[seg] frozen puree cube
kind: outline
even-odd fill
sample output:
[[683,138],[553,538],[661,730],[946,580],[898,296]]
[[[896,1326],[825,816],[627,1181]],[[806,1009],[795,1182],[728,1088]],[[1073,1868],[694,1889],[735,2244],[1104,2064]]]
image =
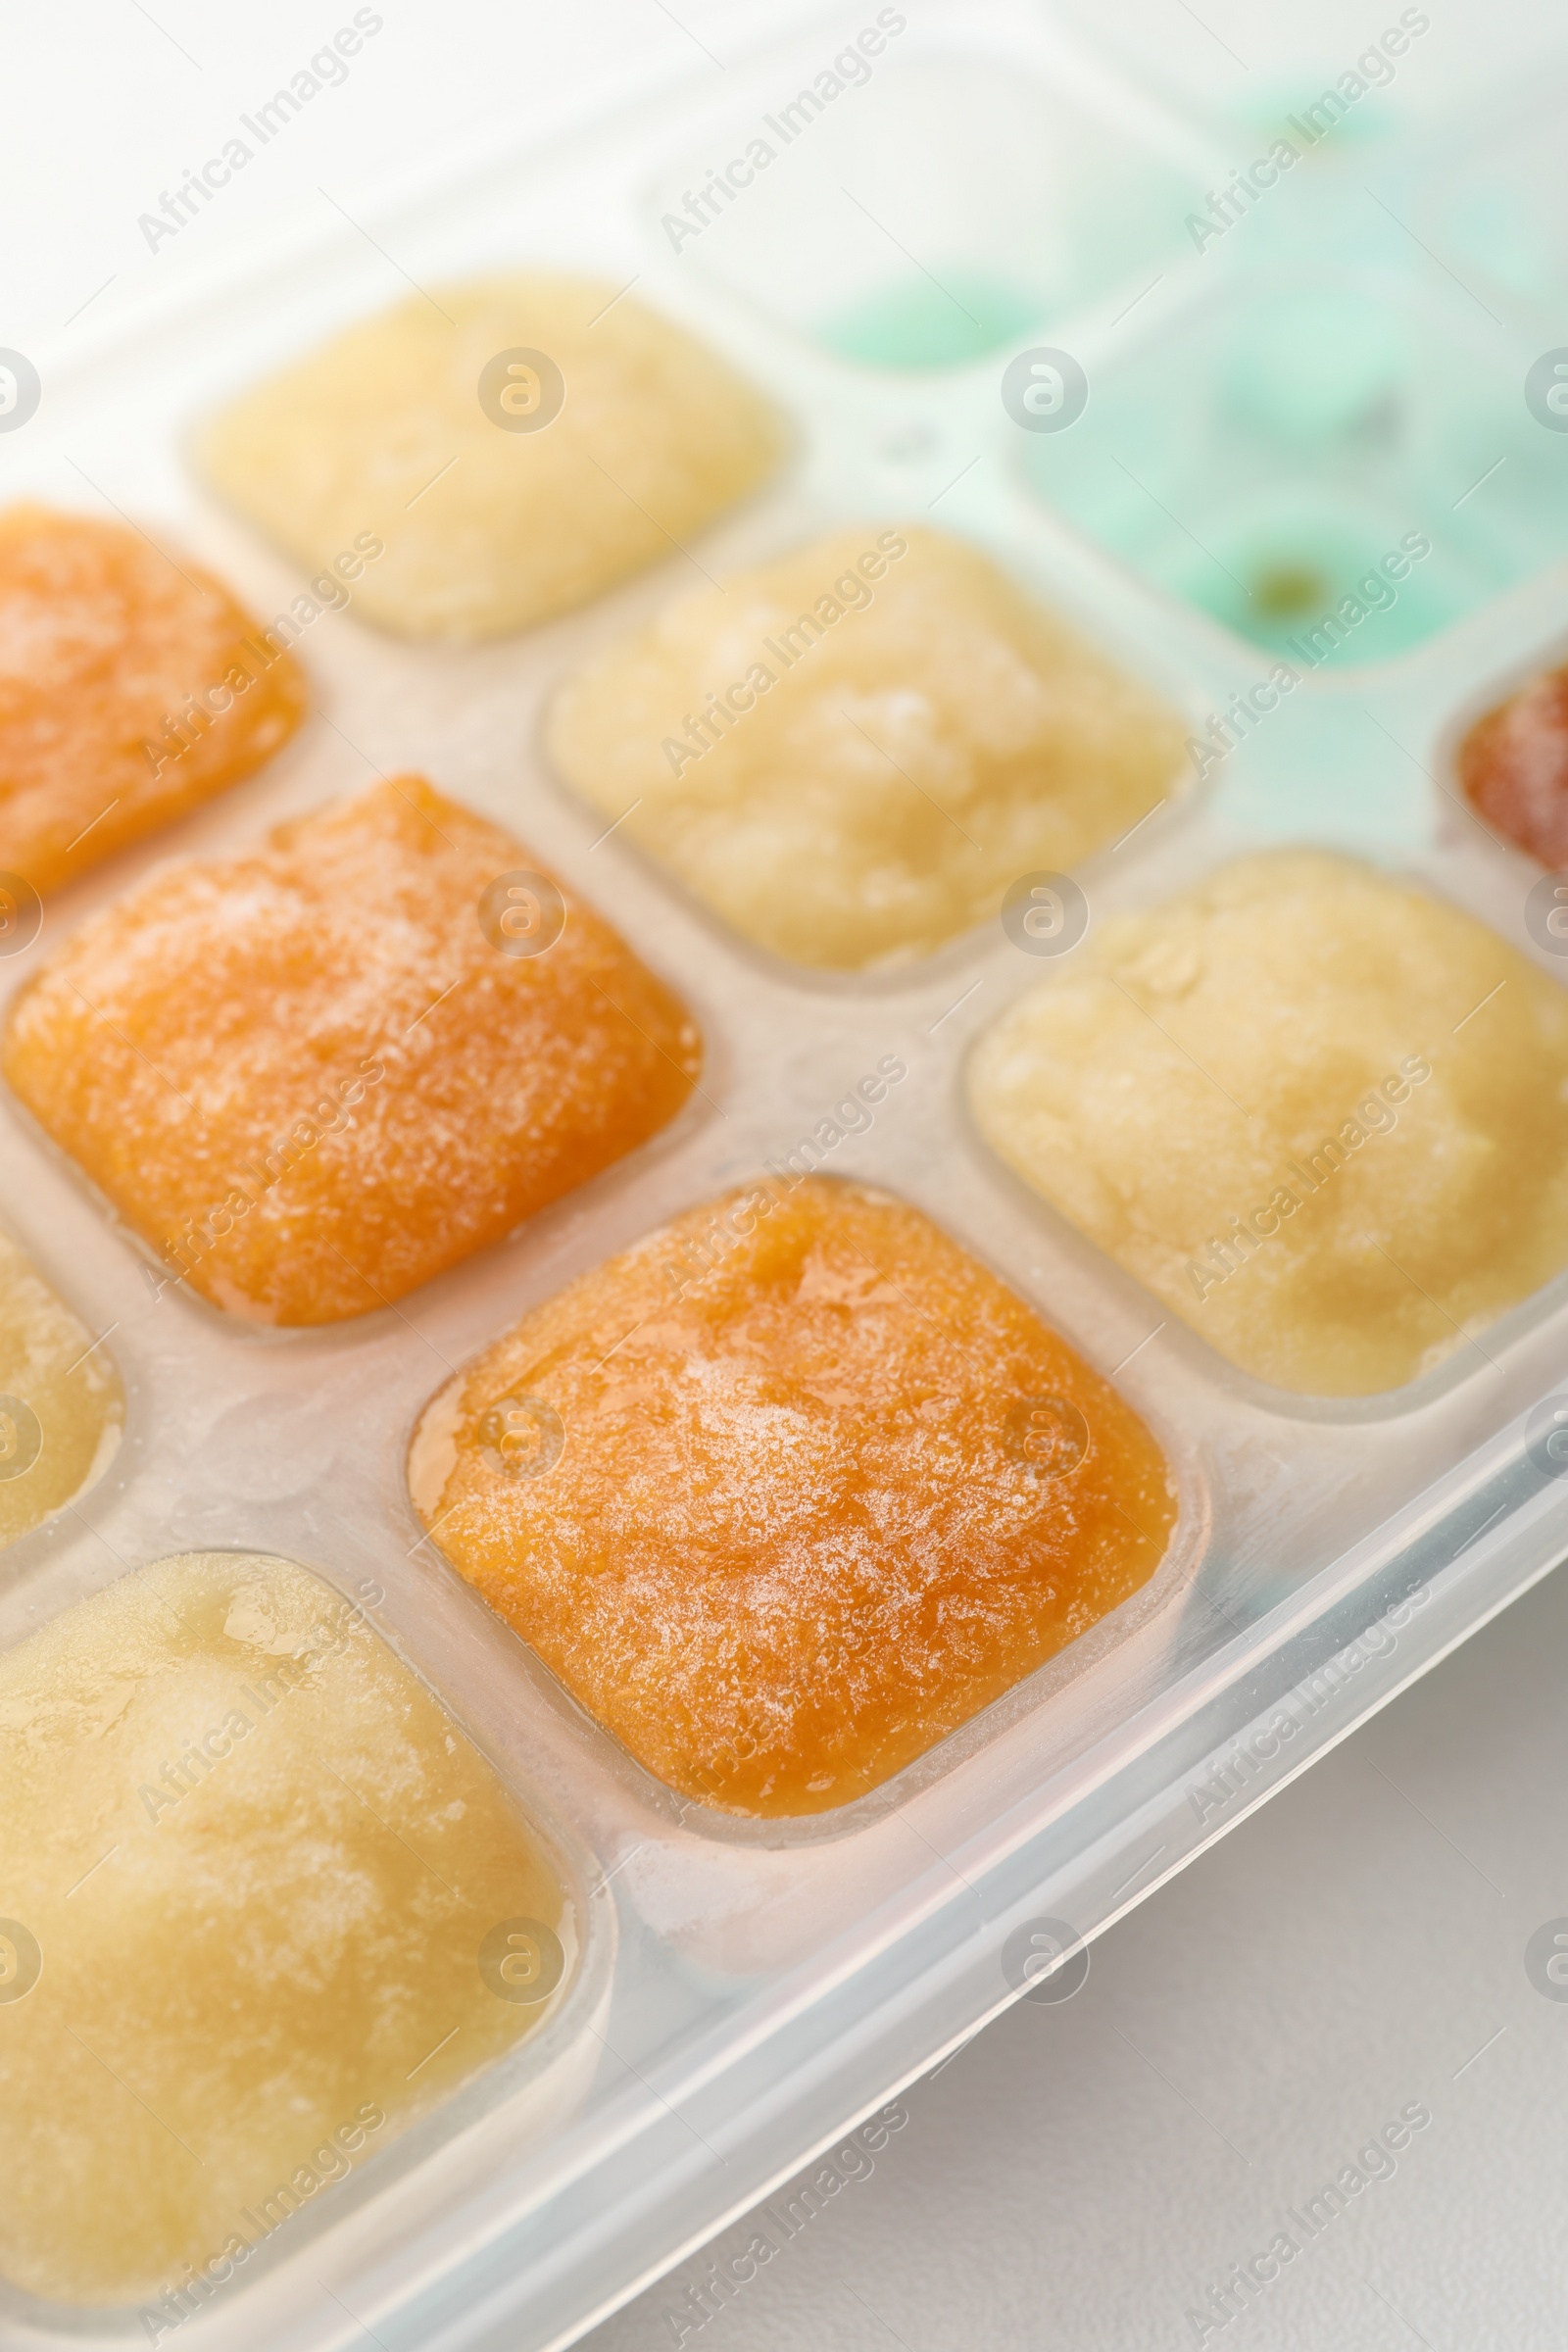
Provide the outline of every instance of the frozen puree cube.
[[106,1468],[118,1446],[123,1425],[123,1392],[112,1357],[41,1277],[13,1239],[0,1230],[0,1544],[9,1543],[80,1494]]
[[1476,722],[1465,737],[1458,754],[1459,778],[1468,801],[1494,831],[1549,868],[1568,865],[1568,664],[1538,675]]
[[251,617],[219,581],[181,555],[177,564],[135,529],[20,504],[0,513],[0,867],[44,894],[252,773],[278,750],[299,724],[307,703],[302,675],[286,652],[263,639]]
[[648,627],[600,654],[560,692],[548,719],[548,749],[568,781],[661,858],[693,893],[750,940],[805,964],[848,970],[909,958],[997,914],[1006,888],[1024,872],[1066,869],[1129,830],[1175,789],[1185,757],[1180,716],[1088,645],[974,548],[924,527],[845,531],[674,605]]
[[520,630],[578,605],[656,561],[767,477],[782,455],[783,431],[772,407],[692,335],[612,285],[538,272],[436,289],[361,322],[238,401],[207,429],[201,457],[213,483],[249,518],[315,571],[370,529],[387,550],[358,591],[360,612],[407,636],[467,642]]
[[1568,995],[1478,921],[1412,885],[1337,855],[1291,849],[1243,858],[1161,908],[1105,922],[1064,970],[1015,1003],[980,1040],[969,1068],[969,1102],[984,1136],[1030,1185],[1239,1367],[1284,1389],[1327,1397],[1367,1396],[1410,1382],[1568,1265]]
[[169,867],[72,935],[16,1003],[0,1055],[11,1086],[170,1268],[215,1303],[259,1322],[328,1323],[399,1298],[636,1147],[673,1117],[694,1084],[701,1043],[680,1003],[582,901],[565,901],[513,837],[410,775],[279,827],[261,851],[225,862]]
[[1152,1577],[1165,1551],[1177,1507],[1162,1451],[1131,1408],[1011,1292],[911,1205],[857,1185],[813,1178],[765,1182],[686,1213],[535,1309],[451,1382],[427,1407],[410,1453],[411,1494],[443,1550],[611,1734],[679,1794],[750,1816],[813,1814],[869,1791],[1101,1620]]
[[[93,2306],[138,2304],[152,2341],[200,2309],[302,2210],[541,2020],[574,1947],[569,1904],[542,1840],[449,1716],[352,1605],[305,1570],[276,1558],[218,1552],[165,1559],[74,1605],[0,1660],[0,2092],[12,2146],[28,2152],[0,2184],[0,2277],[36,2295]],[[514,1934],[512,1978],[496,1954]]]

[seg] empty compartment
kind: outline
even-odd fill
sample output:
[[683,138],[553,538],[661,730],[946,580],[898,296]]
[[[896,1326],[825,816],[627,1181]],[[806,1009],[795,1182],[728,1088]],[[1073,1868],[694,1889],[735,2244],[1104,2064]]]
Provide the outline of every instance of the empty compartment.
[[1293,282],[1257,281],[1213,299],[1093,384],[1087,412],[1069,431],[1021,437],[1025,477],[1045,501],[1152,582],[1300,671],[1366,665],[1406,652],[1562,555],[1558,501],[1568,473],[1568,446],[1537,427],[1521,400],[1516,359],[1502,338],[1387,284],[1303,270]]
[[1056,0],[1063,13],[1135,75],[1146,76],[1195,110],[1257,124],[1316,103],[1354,133],[1395,133],[1474,105],[1477,95],[1514,75],[1529,74],[1559,43],[1545,8],[1471,14],[1407,5],[1372,15],[1358,0],[1327,0],[1309,10],[1259,10],[1252,0],[1212,0],[1200,11],[1165,0],[1124,0],[1112,11],[1086,0]]
[[662,174],[652,196],[666,241],[688,261],[835,354],[889,370],[960,367],[1152,271],[1178,246],[1197,188],[1174,167],[1051,89],[968,57],[867,58],[853,46],[754,121],[741,121]]
[[[1568,291],[1568,159],[1562,136],[1564,86],[1560,81],[1547,96],[1512,113],[1467,155],[1446,154],[1431,171],[1421,225],[1446,263],[1489,299],[1512,297],[1534,303],[1559,305]],[[1548,331],[1543,344],[1561,339]]]

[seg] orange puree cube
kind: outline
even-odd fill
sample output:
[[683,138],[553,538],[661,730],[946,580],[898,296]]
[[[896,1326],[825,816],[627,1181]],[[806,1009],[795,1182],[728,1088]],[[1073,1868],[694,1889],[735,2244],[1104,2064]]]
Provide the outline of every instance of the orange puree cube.
[[215,1303],[260,1323],[331,1323],[400,1298],[635,1148],[673,1117],[695,1083],[701,1041],[683,1006],[599,916],[562,892],[514,837],[409,775],[277,828],[261,851],[228,861],[169,867],[75,931],[18,999],[0,1054],[6,1077],[30,1109],[170,1268]]
[[1166,1549],[1178,1506],[1162,1449],[1130,1406],[1018,1298],[912,1206],[855,1183],[766,1180],[685,1214],[538,1306],[447,1385],[425,1409],[409,1456],[412,1499],[443,1550],[608,1731],[678,1793],[741,1815],[815,1814],[870,1791],[1105,1616],[1151,1578]]
[[0,866],[44,894],[254,772],[284,744],[305,714],[306,692],[300,671],[216,578],[181,557],[177,564],[133,528],[20,504],[0,513]]

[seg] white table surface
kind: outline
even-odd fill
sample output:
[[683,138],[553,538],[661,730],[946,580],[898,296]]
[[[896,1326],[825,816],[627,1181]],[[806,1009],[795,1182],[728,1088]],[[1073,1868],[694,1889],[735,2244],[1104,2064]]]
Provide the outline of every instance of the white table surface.
[[[909,2118],[864,2177],[845,2183],[740,2293],[685,2344],[720,2352],[1168,2352],[1199,2344],[1267,2352],[1555,2352],[1567,2344],[1568,2003],[1543,1996],[1526,1976],[1523,1948],[1536,1928],[1568,1913],[1568,1572],[1557,1572],[1099,1941],[1083,1990],[1059,2005],[1017,2004],[904,2098]],[[755,2225],[743,2222],[584,2340],[592,2352],[650,2352],[678,2340],[666,2315],[711,2259],[743,2248]],[[1384,2127],[1417,2104],[1432,2116],[1395,2161],[1310,2237],[1291,2221]],[[1284,2230],[1302,2248],[1239,2315],[1201,2334],[1187,2314]]]
[[[1155,2352],[1200,2342],[1260,2352],[1559,2351],[1568,2343],[1568,2002],[1543,1997],[1523,1964],[1531,1932],[1568,1910],[1568,1576],[1559,1572],[1097,1944],[1088,1983],[1069,2002],[1016,2006],[912,2091],[887,2147],[703,2328],[668,2316],[714,2255],[744,2247],[756,2225],[742,2223],[586,2339],[596,2352],[644,2352],[682,2341],[710,2352]],[[350,72],[174,243],[149,253],[136,218],[354,14],[352,4],[221,12],[207,0],[88,0],[10,17],[0,181],[8,223],[0,345],[56,337],[84,303],[97,324],[186,271],[243,265],[248,242],[335,199],[355,212],[409,162],[563,127],[638,88],[685,75],[787,12],[768,0],[679,0],[679,23],[657,1],[382,0],[383,26]],[[1313,2236],[1291,2219],[1408,2107],[1431,2112],[1386,2177],[1361,2188]],[[1301,2249],[1224,2326],[1207,2293],[1284,2230]]]

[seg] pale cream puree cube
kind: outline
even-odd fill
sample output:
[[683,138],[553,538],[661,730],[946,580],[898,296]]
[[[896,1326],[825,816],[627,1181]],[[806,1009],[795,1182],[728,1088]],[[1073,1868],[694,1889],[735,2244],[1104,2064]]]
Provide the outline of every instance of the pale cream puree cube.
[[0,1545],[19,1537],[78,1496],[107,1467],[119,1446],[125,1417],[122,1380],[109,1348],[55,1293],[13,1239],[0,1230]]
[[158,2342],[246,2278],[330,2188],[545,2017],[570,1967],[570,1905],[543,1843],[479,1753],[355,1605],[301,1568],[271,1556],[188,1554],[138,1570],[68,1609],[0,1660],[0,2104],[15,2161],[0,2191],[0,2277],[32,2294],[90,2306],[137,2306],[145,2338]]
[[968,1097],[981,1133],[1021,1177],[1236,1365],[1280,1388],[1324,1396],[1360,1396],[1397,1388],[1444,1360],[1568,1265],[1568,994],[1477,920],[1416,886],[1341,856],[1291,849],[1244,858],[1157,909],[1105,922],[1064,967],[1012,1005],[982,1038],[969,1064]]
[[925,527],[847,529],[673,605],[650,625],[596,657],[557,697],[546,730],[553,760],[576,789],[662,860],[694,895],[751,941],[807,965],[854,970],[918,956],[997,913],[1008,886],[1026,872],[1066,869],[1126,833],[1176,789],[1186,761],[1181,718],[1013,582],[980,550]]
[[581,604],[642,567],[662,560],[774,470],[785,439],[773,407],[687,331],[611,284],[538,272],[435,288],[357,324],[237,401],[208,427],[200,452],[207,474],[232,504],[312,572],[329,569],[368,531],[385,552],[355,573],[358,612],[409,637],[467,642],[518,631]]

